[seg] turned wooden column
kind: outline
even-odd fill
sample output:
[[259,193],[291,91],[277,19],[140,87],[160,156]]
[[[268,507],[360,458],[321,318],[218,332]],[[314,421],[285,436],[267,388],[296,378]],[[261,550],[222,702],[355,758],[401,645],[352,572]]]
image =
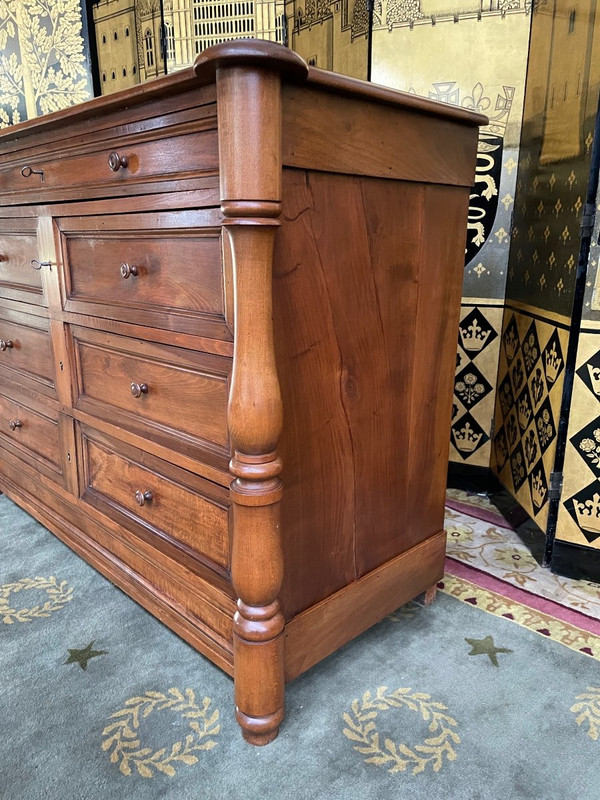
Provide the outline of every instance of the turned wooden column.
[[227,45],[222,45],[219,58],[209,63],[199,57],[194,68],[199,76],[212,68],[216,72],[221,202],[225,230],[230,242],[234,287],[234,359],[228,409],[228,425],[234,454],[230,464],[233,511],[232,576],[234,588],[239,598],[233,626],[236,717],[247,741],[262,746],[276,737],[284,714],[284,678],[283,635],[285,624],[278,599],[284,575],[279,506],[283,488],[279,476],[283,467],[276,450],[283,423],[283,411],[273,343],[272,312],[272,268],[274,240],[281,212],[281,72],[306,77],[308,67],[297,55],[276,48],[274,57],[265,61],[274,47],[268,43],[249,40],[243,53],[237,47],[230,59]]

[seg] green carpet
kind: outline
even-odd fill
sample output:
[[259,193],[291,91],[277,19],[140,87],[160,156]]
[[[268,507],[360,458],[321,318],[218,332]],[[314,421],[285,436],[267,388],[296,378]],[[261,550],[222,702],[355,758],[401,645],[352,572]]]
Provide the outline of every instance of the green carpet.
[[0,704],[3,731],[0,760],[0,797],[4,800],[39,800],[52,797],[73,800],[192,800],[262,800],[275,797],[293,800],[385,800],[447,798],[453,800],[600,800],[600,665],[599,661],[441,592],[431,608],[412,602],[287,687],[287,716],[277,741],[261,749],[243,743],[232,713],[232,681],[109,583],[5,497],[0,497],[0,668],[3,681]]

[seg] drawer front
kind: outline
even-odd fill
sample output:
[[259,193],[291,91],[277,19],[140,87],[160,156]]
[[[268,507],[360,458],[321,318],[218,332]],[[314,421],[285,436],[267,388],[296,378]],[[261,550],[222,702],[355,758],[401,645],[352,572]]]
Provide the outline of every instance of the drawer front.
[[227,418],[228,383],[231,359],[136,340],[80,327],[71,326],[77,370],[77,407],[139,433],[157,439],[165,435],[179,441],[180,446],[211,446],[224,454],[229,454]]
[[9,447],[33,466],[58,482],[64,484],[61,455],[61,438],[58,414],[52,417],[35,410],[22,403],[0,393],[0,437],[5,445]]
[[[87,431],[82,437],[84,485],[83,499],[121,519],[129,529],[143,533],[148,540],[156,539],[182,548],[193,557],[203,557],[226,569],[229,564],[229,528],[227,503],[224,499],[226,490],[219,487],[222,497],[220,506],[210,495],[211,488],[207,481],[202,482],[194,476],[188,476],[197,483],[195,489],[179,481],[176,476],[184,475],[183,471],[147,457],[154,465],[154,470],[119,451],[106,441],[94,440]],[[170,470],[172,475],[161,474],[161,469]]]
[[143,182],[184,178],[218,170],[217,130],[203,130],[144,141],[140,141],[127,135],[109,140],[78,153],[73,153],[73,148],[57,157],[48,158],[42,149],[22,156],[20,161],[7,166],[0,171],[0,193],[7,195],[14,193],[28,193],[39,194],[42,189],[46,196],[56,200],[60,195],[56,190],[67,190],[87,186],[92,187],[96,195],[112,190],[122,194],[118,187],[126,188]]
[[41,270],[33,268],[32,261],[38,258],[38,249],[36,229],[37,223],[35,219],[0,219],[0,298],[5,298],[42,306],[48,306],[43,287]]
[[202,335],[212,338],[232,338],[226,322],[221,245],[220,213],[214,209],[152,213],[60,218],[56,222],[60,237],[66,282],[65,310]]
[[13,314],[8,317],[0,316],[0,375],[3,373],[18,383],[25,383],[30,386],[34,385],[39,390],[52,397],[56,397],[55,380],[55,370],[51,338],[49,330],[49,322],[42,318]]

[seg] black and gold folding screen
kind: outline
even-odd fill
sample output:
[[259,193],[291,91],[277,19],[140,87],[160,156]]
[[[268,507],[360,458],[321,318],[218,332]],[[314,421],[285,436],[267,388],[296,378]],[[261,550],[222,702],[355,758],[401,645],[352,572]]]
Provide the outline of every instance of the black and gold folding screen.
[[[581,226],[590,175],[590,164],[600,84],[600,38],[596,34],[595,2],[587,0],[574,6],[571,0],[557,0],[552,4],[539,3],[533,16],[523,124],[499,365],[492,469],[545,532],[548,516],[551,474],[554,468],[568,343],[571,327],[581,235]],[[582,460],[570,457],[565,469],[565,491],[569,492],[585,468],[586,454],[582,452]],[[577,406],[589,391],[579,380],[571,404],[572,421],[579,418]],[[557,534],[561,536],[568,518],[562,513]],[[584,447],[590,446],[586,434]]]
[[0,5],[0,128],[79,103],[93,96],[85,13],[80,0],[1,0]]

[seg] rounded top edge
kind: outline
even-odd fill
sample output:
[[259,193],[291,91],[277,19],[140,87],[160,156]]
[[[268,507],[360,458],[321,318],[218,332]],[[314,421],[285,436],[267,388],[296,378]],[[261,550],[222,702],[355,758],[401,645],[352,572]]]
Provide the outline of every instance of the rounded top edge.
[[194,73],[202,80],[214,81],[217,68],[227,67],[251,66],[269,69],[295,79],[304,80],[308,75],[308,65],[299,55],[282,45],[270,41],[255,39],[239,39],[211,46],[198,55],[193,66]]

